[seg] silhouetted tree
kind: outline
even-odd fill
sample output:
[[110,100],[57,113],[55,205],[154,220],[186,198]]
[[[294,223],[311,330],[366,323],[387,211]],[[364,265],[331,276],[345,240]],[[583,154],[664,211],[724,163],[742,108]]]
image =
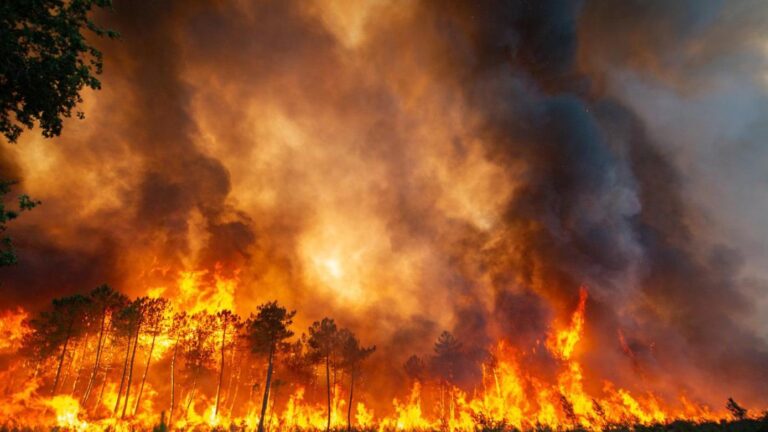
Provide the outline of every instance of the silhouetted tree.
[[294,335],[289,328],[296,311],[288,311],[273,301],[259,306],[257,314],[249,319],[247,331],[253,352],[267,357],[268,364],[258,428],[259,432],[264,432],[264,423],[269,397],[275,355],[278,350],[284,349],[284,341]]
[[339,345],[338,329],[333,319],[328,318],[324,318],[319,322],[315,322],[309,327],[308,332],[309,336],[308,343],[312,357],[317,361],[325,362],[326,376],[327,404],[327,422],[326,431],[330,430],[331,412],[331,386],[330,382],[331,368],[331,361],[337,350]]
[[210,367],[214,362],[213,357],[215,350],[214,344],[212,338],[216,324],[216,317],[206,312],[198,312],[190,317],[189,323],[190,327],[185,334],[185,339],[183,344],[186,369],[189,378],[192,382],[191,388],[188,394],[187,404],[185,410],[185,414],[188,414],[196,393],[198,380],[202,371]]
[[[5,235],[7,228],[7,223],[17,218],[21,212],[29,210],[40,204],[40,201],[32,200],[28,195],[21,195],[17,198],[18,202],[18,210],[10,210],[6,208],[5,197],[10,192],[10,188],[17,182],[0,179],[0,267],[11,265],[16,263],[17,259],[11,238]],[[2,87],[2,78],[0,78],[0,87]],[[3,6],[0,6],[1,11]]]
[[250,343],[248,340],[245,323],[241,320],[234,325],[233,329],[234,335],[232,343],[230,366],[230,373],[228,386],[226,396],[226,401],[228,405],[228,412],[231,416],[234,408],[234,404],[238,394],[240,386],[240,379],[245,361],[245,357],[250,353]]
[[39,344],[37,349],[27,349],[27,352],[37,352],[41,360],[58,352],[57,367],[51,393],[55,394],[58,387],[65,358],[72,340],[83,334],[85,330],[84,319],[89,303],[89,299],[81,295],[74,295],[53,300],[51,309],[41,313],[36,317],[28,321],[27,325],[31,330],[31,334],[24,340],[24,344]]
[[105,335],[107,320],[128,303],[128,298],[122,294],[114,290],[107,285],[103,285],[96,288],[89,293],[89,298],[91,301],[91,314],[94,320],[99,322],[99,333],[94,362],[91,374],[85,391],[82,398],[82,406],[86,405],[90,395],[98,372],[104,345]]
[[411,355],[406,361],[403,365],[406,375],[413,381],[423,382],[426,378],[427,374],[427,367],[425,363],[419,356],[415,355]]
[[164,324],[166,312],[168,308],[169,303],[167,299],[159,298],[151,298],[146,301],[144,315],[145,327],[151,336],[151,341],[145,368],[142,377],[138,393],[136,398],[134,410],[134,416],[138,413],[139,408],[154,349],[157,336],[164,330]]
[[170,386],[171,394],[168,421],[169,424],[173,425],[173,417],[176,399],[176,388],[175,375],[180,342],[184,339],[189,319],[185,312],[178,312],[174,314],[169,331],[169,335],[173,340],[173,348],[170,366]]
[[350,379],[350,384],[347,414],[348,431],[352,431],[351,422],[351,414],[354,390],[355,379],[359,371],[362,362],[372,354],[376,350],[376,346],[362,347],[356,336],[350,331],[346,329],[342,329],[339,333],[339,340],[342,362],[342,367],[348,372]]
[[444,330],[438,338],[434,346],[434,354],[431,360],[432,369],[437,377],[446,383],[453,383],[457,375],[462,353],[462,344],[450,333]]
[[137,311],[137,319],[135,324],[133,345],[128,372],[126,391],[121,417],[125,417],[129,401],[132,385],[132,380],[136,354],[139,343],[139,338],[141,331],[145,324],[147,311],[151,300],[147,297],[141,297],[134,301],[135,308]]
[[729,397],[727,402],[726,407],[733,417],[738,420],[742,420],[746,418],[747,414],[747,410],[739,405],[734,399]]
[[[99,36],[116,37],[118,33],[98,27],[88,16],[94,8],[102,8],[111,5],[111,0],[80,0],[76,1],[42,0],[31,2],[9,0],[0,2],[0,131],[8,141],[15,142],[24,128],[32,128],[37,122],[45,138],[60,135],[64,118],[70,117],[74,108],[82,101],[80,93],[83,88],[100,89],[100,83],[96,77],[102,72],[102,53],[90,44],[82,32],[88,30]],[[83,118],[82,112],[76,111],[76,117]]]
[[228,334],[231,340],[235,334],[233,330],[237,325],[240,320],[240,317],[228,310],[221,310],[215,316],[220,332],[220,360],[219,373],[215,398],[214,413],[213,412],[214,418],[218,416],[220,397],[224,374],[225,356],[226,347],[228,343]]
[[453,404],[453,386],[459,370],[462,353],[462,344],[450,333],[444,330],[438,338],[434,346],[434,354],[430,360],[430,365],[434,375],[438,378],[440,387],[441,401],[441,409],[444,419],[445,409],[444,394],[447,387],[450,404]]
[[302,334],[298,339],[293,342],[288,344],[283,354],[282,363],[285,371],[284,375],[287,377],[289,382],[296,382],[304,384],[312,384],[315,378],[314,368],[315,362],[309,349],[306,335]]
[[112,322],[114,333],[117,338],[124,337],[126,340],[126,349],[124,357],[121,377],[114,408],[114,414],[117,415],[122,397],[122,393],[125,386],[132,349],[135,345],[134,340],[140,324],[143,305],[141,299],[136,299],[118,312]]

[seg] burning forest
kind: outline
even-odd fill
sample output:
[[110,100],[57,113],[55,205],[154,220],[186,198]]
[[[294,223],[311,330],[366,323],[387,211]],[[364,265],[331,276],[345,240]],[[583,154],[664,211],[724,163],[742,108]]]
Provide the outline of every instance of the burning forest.
[[768,8],[760,2],[551,0],[466,1],[310,0],[15,1],[0,2],[0,294],[0,426],[4,430],[460,431],[675,430],[765,430],[768,426],[768,232],[765,227],[768,100]]

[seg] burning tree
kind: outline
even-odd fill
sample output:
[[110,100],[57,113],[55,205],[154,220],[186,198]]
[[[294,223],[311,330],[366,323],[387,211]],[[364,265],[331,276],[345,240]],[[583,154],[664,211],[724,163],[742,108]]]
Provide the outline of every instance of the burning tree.
[[461,363],[462,353],[462,344],[449,332],[443,331],[438,338],[434,346],[434,354],[430,360],[430,366],[439,383],[441,400],[440,404],[443,420],[446,414],[445,407],[445,393],[448,393],[449,404],[452,410],[454,395],[454,387]]
[[187,376],[187,381],[191,381],[190,391],[188,391],[186,407],[184,411],[187,416],[193,403],[201,373],[212,366],[215,349],[212,337],[216,324],[216,317],[206,312],[198,312],[190,317],[189,324],[191,328],[184,335],[183,350],[183,354],[185,361],[185,369]]
[[414,382],[423,382],[427,377],[427,366],[423,359],[416,355],[411,355],[402,366],[407,376]]
[[176,312],[173,316],[169,330],[169,335],[173,340],[173,346],[172,355],[170,363],[170,403],[168,420],[169,424],[173,424],[173,418],[176,399],[176,371],[179,346],[185,336],[185,331],[187,328],[189,318],[185,312]]
[[362,347],[356,336],[350,331],[346,329],[342,329],[339,333],[340,347],[342,362],[341,360],[342,367],[349,373],[350,384],[347,411],[347,427],[350,432],[352,430],[351,421],[351,414],[355,379],[360,370],[362,362],[370,356],[376,350],[376,346]]
[[125,416],[126,408],[129,400],[133,368],[140,329],[141,329],[144,311],[146,306],[146,298],[140,298],[135,300],[121,310],[119,312],[113,323],[116,335],[125,337],[126,341],[126,346],[121,377],[114,409],[114,414],[117,415],[120,405],[123,389],[126,388],[125,398],[121,417]]
[[249,319],[247,326],[247,334],[251,344],[252,351],[257,354],[267,356],[267,369],[258,428],[259,432],[264,432],[264,421],[266,413],[273,371],[274,357],[277,352],[286,349],[285,340],[291,337],[294,333],[289,329],[296,311],[288,311],[273,301],[259,306],[257,314]]
[[223,310],[216,313],[215,318],[220,331],[220,358],[219,373],[216,392],[213,415],[215,419],[218,415],[219,409],[219,405],[224,374],[226,347],[233,344],[231,340],[237,334],[234,330],[238,327],[241,320],[240,317],[229,310]]
[[62,369],[71,341],[86,332],[85,318],[90,302],[87,297],[80,295],[71,296],[53,300],[51,310],[45,311],[29,321],[27,324],[31,331],[25,336],[24,343],[27,352],[34,353],[37,358],[38,362],[42,362],[58,351],[58,357],[55,376],[50,394],[56,394],[61,376]]
[[149,350],[147,354],[146,365],[142,377],[138,393],[136,397],[134,412],[135,416],[138,412],[142,396],[154,349],[157,337],[165,330],[166,312],[170,303],[167,299],[159,298],[151,298],[146,301],[144,312],[147,332],[151,335],[151,341]]
[[327,400],[327,419],[326,430],[330,430],[331,418],[331,365],[338,350],[339,346],[339,331],[333,319],[328,318],[324,318],[320,321],[314,322],[309,328],[308,346],[310,347],[310,354],[316,362],[323,362],[325,365]]
[[128,298],[123,294],[116,291],[107,285],[103,285],[96,288],[90,292],[89,297],[91,301],[91,309],[90,313],[95,316],[95,321],[99,321],[99,328],[98,339],[92,371],[82,398],[82,405],[86,407],[99,370],[102,354],[104,348],[105,334],[107,330],[107,322],[113,318],[114,314],[125,306],[128,302]]

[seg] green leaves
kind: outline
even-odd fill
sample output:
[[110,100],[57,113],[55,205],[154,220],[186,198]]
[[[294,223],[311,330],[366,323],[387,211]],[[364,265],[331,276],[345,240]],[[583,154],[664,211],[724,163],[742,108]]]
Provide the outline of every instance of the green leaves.
[[10,181],[0,181],[0,267],[14,264],[18,261],[10,237],[3,235],[7,228],[7,222],[11,221],[17,218],[20,212],[27,211],[32,209],[42,203],[40,201],[31,199],[28,195],[20,195],[18,198],[18,210],[8,209],[5,206],[4,197],[9,193],[11,188],[16,182]]
[[[99,37],[117,38],[116,32],[99,27],[88,17],[92,10],[111,6],[111,1],[101,0],[38,0],[34,1],[9,0],[0,2],[0,131],[11,144],[17,141],[24,128],[31,128],[38,124],[44,137],[58,136],[61,132],[64,118],[71,118],[74,108],[83,101],[80,94],[83,88],[99,89],[101,85],[96,76],[102,73],[103,65],[101,52],[89,44],[82,30],[87,30]],[[84,118],[83,112],[75,111],[77,118]]]

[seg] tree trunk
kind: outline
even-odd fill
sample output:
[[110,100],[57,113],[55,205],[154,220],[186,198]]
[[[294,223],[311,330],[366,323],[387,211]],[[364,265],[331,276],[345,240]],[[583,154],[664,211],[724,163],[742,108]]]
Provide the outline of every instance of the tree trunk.
[[348,424],[348,431],[351,432],[352,428],[351,427],[351,417],[352,405],[354,386],[354,370],[350,370],[350,388],[348,406],[347,420]]
[[71,395],[74,397],[82,372],[87,352],[89,338],[89,334],[90,333],[86,332],[81,354],[80,353],[78,368],[77,366],[75,378],[72,386]]
[[105,389],[107,382],[107,378],[110,368],[111,367],[107,367],[104,372],[104,376],[100,390],[98,398],[97,397],[96,407],[100,406],[101,402],[102,402]]
[[64,374],[60,381],[60,385],[63,390],[72,372],[73,368],[75,368],[78,359],[77,354],[79,349],[82,344],[82,340],[76,344],[72,349],[72,356],[71,360],[67,364]]
[[326,431],[330,431],[331,415],[331,398],[330,375],[330,355],[326,355],[326,376],[327,398],[327,424]]
[[[115,416],[117,413],[120,405],[122,390],[123,390],[125,378],[127,370],[128,362],[130,356],[131,348],[133,337],[129,334],[123,369],[121,377],[120,384],[118,389],[116,403],[113,411]],[[105,375],[105,383],[107,378]]]
[[178,338],[177,338],[174,345],[173,355],[171,361],[171,369],[170,373],[171,383],[171,394],[168,425],[172,428],[173,415],[174,411],[175,397],[175,364],[177,356],[178,348]]
[[98,343],[97,344],[96,355],[92,372],[82,399],[82,405],[86,407],[93,386],[94,384],[98,369],[101,355],[101,352],[103,348],[103,340],[105,328],[106,314],[106,308],[102,309],[102,313]]
[[225,353],[226,331],[226,321],[223,325],[220,352],[221,350],[220,363],[220,368],[216,393],[215,399],[214,412],[214,419],[218,417],[219,404],[224,371]]
[[134,344],[131,357],[128,375],[128,380],[126,389],[126,393],[123,407],[121,415],[121,418],[124,418],[126,413],[129,402],[130,393],[132,384],[132,377],[134,366],[135,357],[137,349],[138,344],[138,340],[141,327],[141,321],[138,321],[136,327],[136,331],[134,340]]
[[155,345],[156,337],[158,333],[157,328],[153,333],[153,335],[149,351],[145,368],[142,378],[134,409],[134,417],[138,412],[139,406],[147,376],[152,356],[153,350]]
[[188,415],[189,410],[194,398],[194,396],[196,389],[198,375],[198,371],[196,370],[193,378],[193,382],[192,387],[188,396],[188,399],[186,407],[184,414],[186,419]]
[[264,432],[264,421],[267,409],[268,402],[272,376],[273,370],[273,357],[275,348],[273,343],[270,349],[268,360],[268,366],[263,399],[262,401],[262,405],[258,428],[258,432]]
[[235,375],[236,371],[235,362],[237,351],[237,346],[233,344],[231,352],[232,352],[230,360],[230,372],[227,389],[225,394],[224,401],[226,406],[229,402],[232,396],[232,388]]
[[69,342],[72,328],[74,324],[74,320],[72,320],[68,326],[64,344],[59,358],[57,370],[53,386],[52,392],[52,396],[56,394],[56,389],[57,389],[61,373],[64,359]]
[[[234,391],[229,400],[229,409],[228,411],[231,417],[233,412],[235,403],[239,392],[240,386],[240,379],[242,371],[242,365],[238,365],[237,372],[236,376],[234,380]],[[227,397],[230,398],[230,396]]]

